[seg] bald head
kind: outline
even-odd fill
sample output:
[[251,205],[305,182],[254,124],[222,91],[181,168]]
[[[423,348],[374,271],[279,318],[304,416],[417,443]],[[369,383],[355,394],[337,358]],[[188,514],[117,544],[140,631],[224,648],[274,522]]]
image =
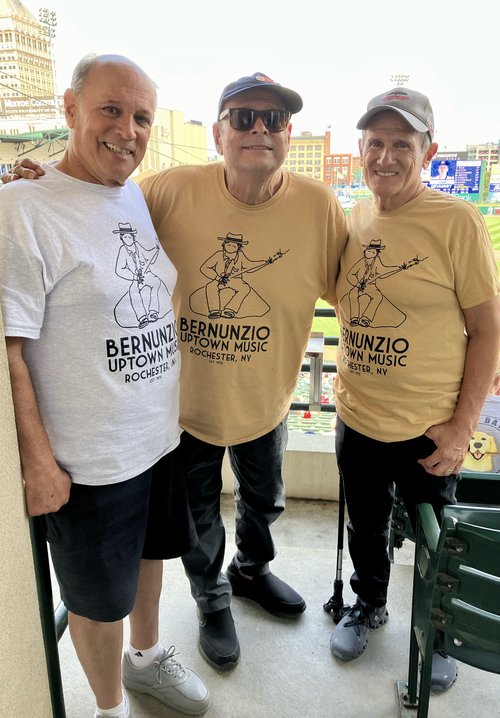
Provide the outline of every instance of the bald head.
[[152,79],[135,63],[125,56],[112,54],[104,54],[100,55],[90,54],[80,60],[74,69],[71,82],[71,88],[76,96],[81,92],[87,80],[90,70],[96,66],[118,65],[122,64],[128,66],[144,77],[145,80],[151,84],[156,104],[156,86]]

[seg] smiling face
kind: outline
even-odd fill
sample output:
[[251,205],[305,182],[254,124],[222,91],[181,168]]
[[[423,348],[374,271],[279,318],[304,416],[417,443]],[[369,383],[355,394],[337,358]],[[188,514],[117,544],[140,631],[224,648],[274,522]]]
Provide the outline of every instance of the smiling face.
[[[245,131],[238,131],[231,128],[228,117],[215,123],[213,129],[216,146],[218,151],[224,158],[227,171],[232,174],[241,173],[252,173],[272,176],[284,164],[290,143],[291,124],[286,130],[276,133],[272,133],[267,130],[261,118],[257,119],[253,128]],[[281,110],[287,109],[284,103],[278,95],[270,89],[256,88],[241,93],[227,101],[222,109],[244,107],[256,110],[276,109]]]
[[75,96],[74,90],[67,90],[64,97],[67,123],[72,132],[67,152],[57,166],[59,170],[71,176],[88,182],[110,186],[122,185],[142,160],[147,146],[155,110],[155,90],[149,78],[133,63],[125,61],[96,61],[89,71],[82,88]]
[[360,145],[361,160],[366,183],[373,193],[375,201],[379,209],[386,210],[396,209],[411,200],[423,190],[421,171],[428,166],[431,159],[437,151],[437,145],[433,142],[426,151],[422,147],[422,135],[417,132],[395,111],[382,111],[374,116],[365,130]]

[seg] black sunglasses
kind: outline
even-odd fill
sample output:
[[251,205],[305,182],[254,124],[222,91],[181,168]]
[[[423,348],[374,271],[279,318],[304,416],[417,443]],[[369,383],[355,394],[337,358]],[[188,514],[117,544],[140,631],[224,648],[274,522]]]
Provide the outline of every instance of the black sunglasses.
[[283,110],[276,110],[272,109],[266,110],[256,110],[242,107],[244,108],[228,108],[222,111],[218,120],[222,120],[229,116],[230,126],[237,131],[248,131],[253,128],[258,118],[261,118],[267,130],[272,133],[276,133],[284,131],[288,126],[290,118],[290,112]]

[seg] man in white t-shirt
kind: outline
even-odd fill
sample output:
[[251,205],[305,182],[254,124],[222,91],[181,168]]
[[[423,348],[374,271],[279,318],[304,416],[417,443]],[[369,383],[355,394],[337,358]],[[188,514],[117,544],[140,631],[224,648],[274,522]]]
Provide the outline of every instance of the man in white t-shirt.
[[[16,182],[0,191],[0,293],[28,514],[42,519],[64,605],[68,608],[70,634],[96,700],[95,717],[129,718],[130,706],[121,681],[123,618],[131,613],[131,644],[123,655],[123,683],[130,689],[151,695],[174,710],[193,715],[202,714],[210,704],[208,690],[196,674],[177,663],[173,649],[165,650],[158,640],[158,599],[161,586],[161,560],[169,556],[165,515],[167,501],[149,501],[154,492],[169,493],[164,475],[170,453],[179,444],[180,430],[178,419],[180,363],[176,327],[171,298],[176,281],[176,270],[160,246],[141,192],[128,178],[144,156],[156,107],[155,85],[138,66],[122,56],[106,55],[85,57],[75,68],[71,87],[64,95],[66,118],[72,137],[61,160],[45,167],[39,182]],[[126,274],[121,255],[124,234],[141,250],[135,253]],[[185,493],[179,490],[177,509],[189,517]],[[190,548],[189,540],[176,555]]]

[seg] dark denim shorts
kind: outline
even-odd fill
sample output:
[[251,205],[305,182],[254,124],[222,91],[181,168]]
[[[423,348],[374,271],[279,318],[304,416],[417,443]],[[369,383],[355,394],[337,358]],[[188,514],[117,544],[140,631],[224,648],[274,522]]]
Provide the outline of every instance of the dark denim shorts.
[[134,605],[141,558],[161,560],[180,556],[192,549],[197,539],[187,497],[184,472],[178,460],[174,460],[175,451],[166,455],[153,467],[135,478],[114,484],[95,486],[72,484],[69,502],[57,512],[41,517],[48,542],[62,600],[69,611],[93,620],[107,622],[121,619],[129,614]]
[[60,589],[61,598],[68,610],[78,615],[97,621],[109,622],[119,620],[129,614],[134,604],[147,520],[151,477],[151,469],[134,478],[126,481],[102,486],[72,485],[69,502],[58,511],[43,517],[53,565]]

